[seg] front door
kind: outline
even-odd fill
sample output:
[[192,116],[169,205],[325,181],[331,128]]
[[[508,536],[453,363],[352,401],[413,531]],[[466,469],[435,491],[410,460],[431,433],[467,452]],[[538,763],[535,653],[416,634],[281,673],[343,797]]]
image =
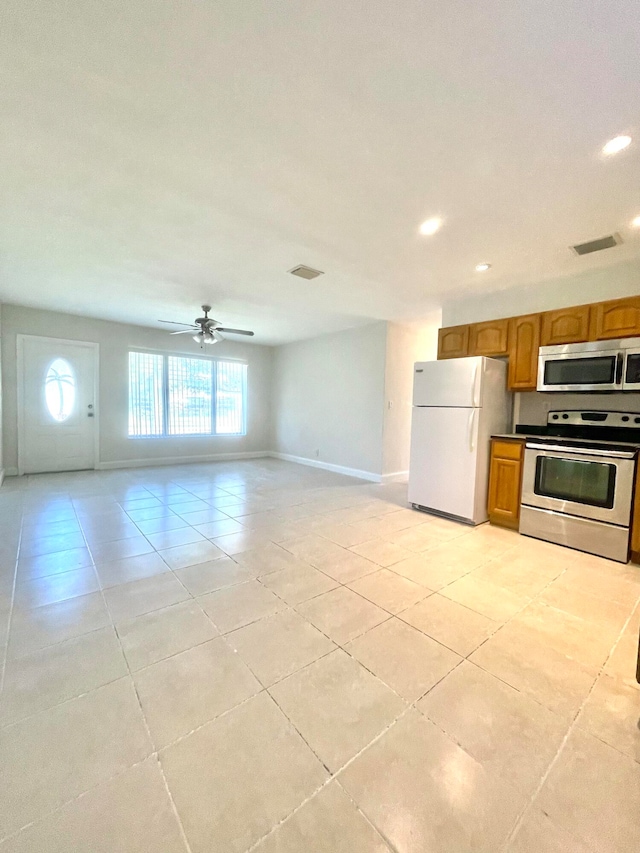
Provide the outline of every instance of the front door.
[[21,390],[19,438],[19,473],[33,473],[95,469],[96,389],[97,344],[67,341],[25,335],[17,337],[21,368],[18,379]]

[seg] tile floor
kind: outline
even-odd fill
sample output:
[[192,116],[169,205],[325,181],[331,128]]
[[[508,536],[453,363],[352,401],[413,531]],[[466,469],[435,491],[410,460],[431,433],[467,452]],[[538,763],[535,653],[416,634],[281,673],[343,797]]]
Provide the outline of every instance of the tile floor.
[[466,853],[615,853],[640,850],[640,689],[634,678],[640,616],[640,571],[487,526],[473,529],[407,509],[403,485],[380,486],[271,459],[212,465],[29,477],[7,481],[0,492],[0,646],[3,690],[0,700],[0,853],[100,853],[158,851],[165,853]]

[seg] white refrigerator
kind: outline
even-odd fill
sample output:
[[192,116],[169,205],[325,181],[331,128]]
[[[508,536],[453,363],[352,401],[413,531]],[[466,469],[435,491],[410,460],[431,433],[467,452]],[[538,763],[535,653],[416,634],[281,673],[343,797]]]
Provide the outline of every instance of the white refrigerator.
[[511,395],[506,389],[507,363],[482,356],[415,363],[408,496],[410,503],[415,507],[477,525],[487,520],[487,496],[490,448],[490,435],[511,432]]

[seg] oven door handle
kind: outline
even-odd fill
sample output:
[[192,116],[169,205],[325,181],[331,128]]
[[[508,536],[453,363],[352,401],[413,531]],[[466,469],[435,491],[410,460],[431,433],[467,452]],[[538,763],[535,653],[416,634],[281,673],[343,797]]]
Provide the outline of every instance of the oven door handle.
[[604,457],[615,458],[632,459],[636,456],[636,451],[620,451],[595,449],[570,447],[559,445],[553,445],[530,443],[526,443],[526,449],[558,452],[570,455],[578,455]]

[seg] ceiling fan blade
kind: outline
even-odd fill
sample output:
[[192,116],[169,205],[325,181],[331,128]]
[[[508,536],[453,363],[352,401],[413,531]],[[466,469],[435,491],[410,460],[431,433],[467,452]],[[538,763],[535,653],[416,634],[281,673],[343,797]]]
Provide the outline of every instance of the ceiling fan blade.
[[254,336],[254,332],[245,330],[236,329],[220,327],[216,327],[216,331],[224,333],[228,333],[240,335],[250,336]]
[[171,321],[161,320],[156,321],[159,322],[170,324],[185,326],[192,325],[183,322]]
[[194,331],[196,331],[198,327],[193,327],[193,328],[172,332],[170,334],[170,335],[174,335],[189,334],[193,335]]

